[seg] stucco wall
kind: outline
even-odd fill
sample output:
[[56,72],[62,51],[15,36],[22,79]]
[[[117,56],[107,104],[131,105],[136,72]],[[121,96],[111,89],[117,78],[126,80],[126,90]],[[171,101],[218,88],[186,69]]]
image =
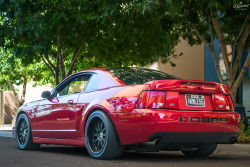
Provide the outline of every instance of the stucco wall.
[[160,63],[158,64],[158,68],[159,70],[175,76],[181,78],[185,79],[204,80],[204,45],[195,45],[191,47],[188,43],[188,42],[182,39],[181,38],[181,42],[176,46],[175,51],[176,49],[176,54],[182,53],[184,54],[177,59],[173,59],[172,61],[177,65],[173,68],[169,63],[165,64]]
[[[43,99],[41,97],[42,92],[46,90],[49,91],[53,90],[52,89],[50,84],[42,86],[39,86],[33,87],[33,83],[27,83],[26,92],[25,103],[34,101]],[[22,92],[22,87],[20,87],[20,92]]]

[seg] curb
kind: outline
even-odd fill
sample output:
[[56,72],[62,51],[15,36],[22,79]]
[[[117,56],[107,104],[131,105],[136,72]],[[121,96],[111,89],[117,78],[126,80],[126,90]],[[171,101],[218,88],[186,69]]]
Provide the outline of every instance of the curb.
[[250,144],[219,144],[215,152],[216,153],[220,153],[235,154],[246,154],[250,155]]
[[4,130],[8,131],[11,131],[12,129],[12,125],[3,125],[1,126],[0,127],[1,132],[2,131],[6,131]]

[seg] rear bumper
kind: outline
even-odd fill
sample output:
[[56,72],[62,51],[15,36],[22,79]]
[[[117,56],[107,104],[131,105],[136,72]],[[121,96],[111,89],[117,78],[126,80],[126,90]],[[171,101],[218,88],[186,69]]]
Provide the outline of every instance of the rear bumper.
[[149,137],[148,141],[151,141],[158,138],[163,142],[168,143],[218,143],[223,144],[221,143],[228,144],[232,144],[236,142],[237,138],[239,133],[235,132],[198,132],[194,133],[190,132],[175,132],[177,133],[171,132],[158,132],[153,134]]
[[126,145],[140,143],[150,141],[154,137],[160,134],[160,135],[164,140],[166,142],[205,142],[226,143],[230,143],[233,138],[237,138],[240,130],[240,124],[241,120],[239,114],[235,112],[222,112],[200,111],[182,111],[159,109],[137,109],[130,113],[117,113],[109,114],[112,120],[116,129],[122,145]]

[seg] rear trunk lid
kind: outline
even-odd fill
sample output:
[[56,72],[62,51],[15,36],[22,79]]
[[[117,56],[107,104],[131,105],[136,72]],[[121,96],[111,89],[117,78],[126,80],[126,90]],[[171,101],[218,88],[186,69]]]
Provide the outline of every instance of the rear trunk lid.
[[203,111],[220,110],[218,111],[227,110],[231,110],[234,108],[230,107],[230,100],[233,106],[232,100],[230,96],[230,90],[228,85],[218,83],[214,82],[195,80],[187,80],[175,79],[173,80],[157,80],[149,82],[151,91],[166,91],[166,95],[165,108],[171,109],[186,110],[196,110]]

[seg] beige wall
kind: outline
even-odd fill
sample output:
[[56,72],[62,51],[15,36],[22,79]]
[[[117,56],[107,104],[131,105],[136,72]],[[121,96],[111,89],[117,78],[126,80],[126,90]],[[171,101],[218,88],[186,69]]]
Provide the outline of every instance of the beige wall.
[[[46,90],[49,91],[53,90],[52,89],[50,84],[42,86],[39,86],[33,87],[33,83],[31,82],[32,83],[27,83],[26,92],[25,103],[31,102],[34,101],[43,99],[41,97],[42,92]],[[20,86],[20,92],[22,92],[22,86]]]
[[166,64],[158,63],[158,68],[159,70],[175,76],[184,79],[204,80],[204,46],[203,44],[199,45],[189,46],[187,42],[188,41],[182,40],[181,41],[176,47],[176,54],[182,53],[184,54],[177,59],[172,59],[172,61],[177,65],[174,67],[170,67],[172,66],[168,63]]

